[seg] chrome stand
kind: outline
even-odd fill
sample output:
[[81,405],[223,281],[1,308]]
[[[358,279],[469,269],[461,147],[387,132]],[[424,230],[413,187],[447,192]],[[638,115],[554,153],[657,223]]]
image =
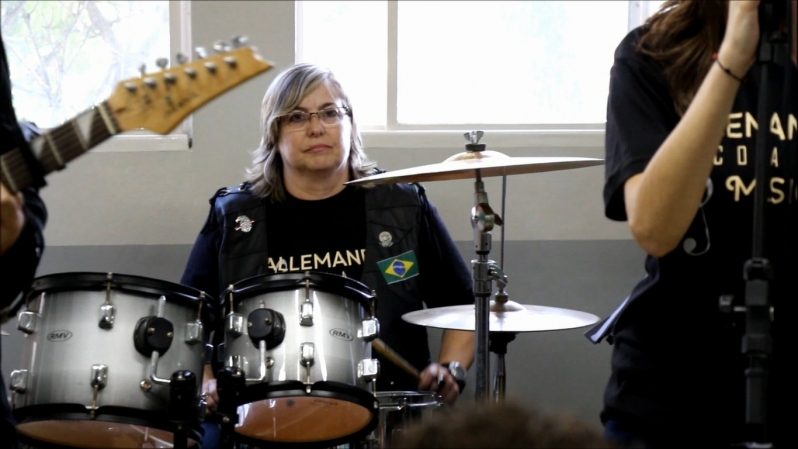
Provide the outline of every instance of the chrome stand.
[[[486,403],[489,398],[489,377],[490,369],[489,336],[490,298],[492,294],[492,281],[501,279],[506,286],[506,279],[500,267],[488,258],[491,248],[491,231],[495,225],[502,225],[501,217],[493,211],[488,202],[487,192],[485,192],[480,170],[476,169],[475,204],[471,212],[471,221],[474,234],[474,240],[475,248],[478,258],[472,261],[475,300],[475,333],[476,347],[475,351],[476,371],[476,382],[475,391],[477,404]],[[485,150],[486,145],[477,143],[484,133],[480,131],[473,131],[464,135],[471,142],[465,145],[467,152],[480,152]]]

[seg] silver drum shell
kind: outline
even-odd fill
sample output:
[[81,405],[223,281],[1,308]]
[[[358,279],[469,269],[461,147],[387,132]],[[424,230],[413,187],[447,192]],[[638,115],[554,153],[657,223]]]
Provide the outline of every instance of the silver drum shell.
[[[99,309],[106,301],[106,291],[69,291],[45,292],[31,301],[30,307],[37,312],[35,330],[25,338],[22,349],[23,353],[22,368],[28,370],[27,389],[24,394],[15,393],[15,408],[45,404],[80,404],[88,406],[92,405],[93,389],[91,382],[92,365],[102,364],[108,367],[107,384],[97,392],[97,407],[108,406],[126,407],[148,411],[168,412],[170,386],[154,384],[150,379],[150,358],[136,352],[133,338],[135,326],[141,317],[157,315],[158,297],[111,289],[110,301],[116,309],[113,328],[105,329],[99,327]],[[197,397],[201,386],[204,347],[201,343],[191,344],[183,342],[186,323],[197,321],[197,308],[166,301],[162,315],[174,325],[174,336],[170,347],[159,359],[157,376],[168,379],[176,370],[191,370],[197,377]],[[48,339],[48,335],[64,337],[67,331],[72,335],[67,339]],[[141,386],[143,380],[151,385],[150,391],[144,391]]]
[[[243,299],[234,299],[235,311],[244,317],[243,335],[233,338],[229,332],[225,333],[224,360],[229,367],[234,355],[240,357],[243,371],[248,379],[257,379],[260,375],[259,348],[248,336],[246,323],[249,313],[259,308],[273,309],[283,315],[285,322],[285,337],[281,344],[266,351],[269,366],[265,382],[294,380],[309,383],[324,381],[336,381],[371,391],[368,381],[358,377],[357,366],[362,359],[371,359],[371,344],[357,336],[362,321],[370,316],[358,301],[311,287],[309,291],[313,307],[313,324],[309,326],[300,325],[300,308],[306,297],[306,291],[302,286],[292,290],[267,292]],[[301,362],[301,347],[304,342],[314,344],[314,359],[309,371]]]

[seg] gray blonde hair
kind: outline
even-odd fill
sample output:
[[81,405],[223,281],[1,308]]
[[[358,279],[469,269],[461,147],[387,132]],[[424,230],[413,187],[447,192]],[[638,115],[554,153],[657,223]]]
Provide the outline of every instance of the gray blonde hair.
[[283,202],[286,196],[283,180],[283,162],[277,147],[280,136],[280,118],[294,110],[308,93],[325,82],[344,104],[352,123],[350,141],[351,145],[348,163],[350,180],[359,179],[371,173],[375,165],[367,159],[354,117],[350,100],[330,70],[307,63],[300,63],[287,68],[277,76],[266,91],[261,108],[261,122],[262,138],[259,147],[252,152],[252,165],[247,171],[247,180],[252,186],[253,194],[260,197],[269,197],[274,202]]

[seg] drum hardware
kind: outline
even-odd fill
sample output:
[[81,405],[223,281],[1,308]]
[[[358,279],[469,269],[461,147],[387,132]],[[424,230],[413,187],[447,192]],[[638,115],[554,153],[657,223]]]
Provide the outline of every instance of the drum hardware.
[[204,341],[204,327],[201,319],[203,303],[205,299],[205,293],[200,291],[197,319],[192,323],[187,323],[185,329],[185,342],[191,345]]
[[98,391],[107,385],[108,377],[108,365],[96,364],[91,367],[91,379],[90,384],[93,389],[92,402],[91,406],[87,406],[90,418],[94,419],[97,408],[97,401]]
[[[313,326],[313,304],[310,298],[310,279],[304,279],[305,298],[304,302],[300,305],[300,326]],[[306,275],[308,274],[306,271]]]
[[113,273],[109,272],[106,277],[106,288],[105,303],[100,308],[100,319],[98,324],[101,329],[109,329],[113,328],[115,313],[115,307],[110,303]]
[[197,416],[192,416],[192,406],[196,398],[197,384],[197,377],[192,371],[186,370],[178,370],[173,373],[170,378],[169,405],[169,413],[174,429],[174,444],[173,449],[184,449],[187,447],[188,435],[191,423],[205,413],[200,402]]
[[219,397],[219,403],[217,409],[221,423],[220,428],[220,447],[226,449],[235,447],[235,427],[239,422],[239,416],[237,410],[239,399],[245,387],[245,377],[243,369],[227,366],[220,369],[217,373],[217,393]]

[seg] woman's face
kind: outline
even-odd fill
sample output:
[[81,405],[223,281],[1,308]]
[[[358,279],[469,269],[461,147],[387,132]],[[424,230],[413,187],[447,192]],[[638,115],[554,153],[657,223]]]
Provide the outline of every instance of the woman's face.
[[[309,175],[317,176],[326,173],[332,174],[344,170],[348,172],[348,162],[351,146],[351,120],[343,109],[343,101],[335,94],[333,89],[325,82],[309,92],[292,112],[300,111],[313,114],[303,123],[297,123],[296,117],[283,116],[280,120],[280,135],[277,146],[283,161],[284,170],[290,175],[304,176]],[[337,108],[343,115],[338,123],[324,123],[319,111],[328,116],[324,119],[330,122],[331,110]]]

